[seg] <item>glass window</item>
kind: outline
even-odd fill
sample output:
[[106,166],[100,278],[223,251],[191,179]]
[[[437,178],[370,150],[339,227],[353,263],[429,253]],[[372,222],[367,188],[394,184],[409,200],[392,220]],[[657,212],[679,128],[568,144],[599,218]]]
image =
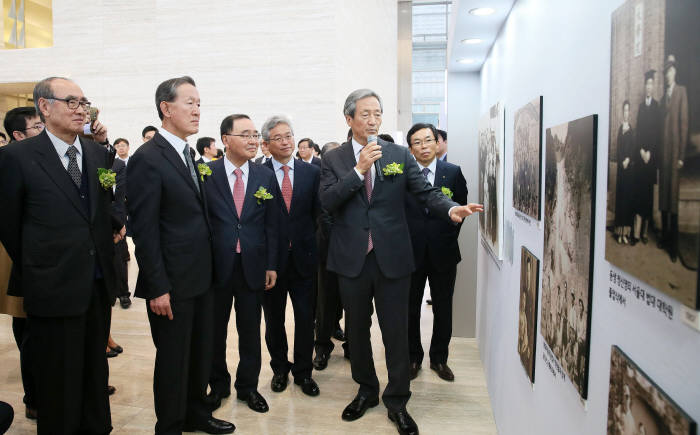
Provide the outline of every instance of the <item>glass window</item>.
[[48,47],[53,45],[52,4],[52,0],[2,0],[1,14],[3,18],[3,43],[0,48],[13,49]]

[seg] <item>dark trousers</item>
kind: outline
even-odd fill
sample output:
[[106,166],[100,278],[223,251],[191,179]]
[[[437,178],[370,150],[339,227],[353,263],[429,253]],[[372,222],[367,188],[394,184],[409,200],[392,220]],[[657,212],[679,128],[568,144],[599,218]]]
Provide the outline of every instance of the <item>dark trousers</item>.
[[315,345],[317,352],[332,352],[334,345],[331,339],[333,332],[337,329],[340,316],[342,316],[342,309],[340,306],[340,295],[338,287],[338,277],[335,272],[326,270],[326,262],[319,263],[318,274],[318,290],[316,318],[316,338]]
[[96,280],[88,311],[80,316],[50,318],[31,316],[28,322],[33,368],[35,374],[38,418],[37,433],[42,434],[108,433],[112,429],[107,385],[108,371],[105,351],[107,342],[106,321],[106,313],[109,307],[103,280]]
[[231,376],[228,370],[226,360],[226,348],[227,332],[232,306],[235,310],[238,336],[239,362],[236,374],[235,387],[238,394],[244,396],[251,392],[256,391],[261,367],[261,347],[260,330],[262,295],[262,290],[251,290],[248,285],[243,273],[240,254],[236,254],[232,285],[226,288],[217,288],[215,292],[214,323],[214,354],[211,375],[209,381],[212,390],[222,394],[231,392]]
[[452,305],[456,273],[456,265],[442,270],[437,270],[426,261],[423,267],[412,274],[411,279],[409,307],[408,329],[410,361],[420,365],[423,361],[424,353],[421,341],[420,323],[422,302],[426,281],[429,280],[433,314],[433,327],[429,353],[430,363],[446,363],[448,358],[448,349],[452,332]]
[[662,237],[664,244],[664,246],[668,253],[673,257],[678,256],[678,238],[679,234],[678,221],[678,214],[667,212],[662,212]]
[[114,263],[115,273],[117,281],[115,286],[117,290],[117,296],[120,297],[124,296],[129,297],[130,295],[128,284],[128,269],[129,253],[126,239],[124,239],[114,245]]
[[155,433],[181,433],[184,423],[196,424],[207,420],[211,415],[205,403],[206,390],[211,368],[213,323],[214,292],[210,290],[200,295],[183,300],[171,296],[172,321],[168,317],[154,314],[147,303],[147,309],[151,332],[156,351],[153,385],[156,418]]
[[[263,303],[266,326],[265,338],[268,350],[271,356],[270,366],[275,374],[288,374],[290,369],[295,379],[311,378],[312,368],[314,333],[314,289],[312,276],[303,277],[298,272],[293,263],[293,259],[290,252],[286,270],[279,275],[275,287],[264,292]],[[288,362],[288,345],[285,324],[285,313],[288,293],[291,299],[294,313],[294,364]]]
[[397,411],[403,409],[410,398],[409,361],[407,324],[408,324],[408,303],[410,275],[396,279],[391,279],[384,276],[378,266],[373,250],[367,256],[359,276],[352,278],[339,275],[339,283],[340,293],[345,313],[346,330],[348,337],[353,380],[359,384],[359,394],[370,397],[378,397],[379,385],[375,370],[370,339],[370,325],[373,297],[375,304],[385,350],[385,356],[388,373],[388,383],[382,396],[383,401],[388,410]]
[[14,336],[20,355],[20,363],[21,375],[24,392],[23,403],[29,408],[36,408],[35,397],[35,380],[32,372],[31,357],[31,352],[29,348],[29,337],[28,320],[25,318],[13,317],[12,326]]

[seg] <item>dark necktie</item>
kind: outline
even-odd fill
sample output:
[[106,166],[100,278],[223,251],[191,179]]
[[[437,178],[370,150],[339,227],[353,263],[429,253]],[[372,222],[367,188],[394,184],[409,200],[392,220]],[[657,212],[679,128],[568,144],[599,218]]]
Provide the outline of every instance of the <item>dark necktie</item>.
[[67,150],[66,154],[69,158],[69,162],[67,167],[67,171],[73,181],[79,190],[81,187],[81,173],[80,169],[78,165],[76,156],[78,152],[77,148],[73,145],[70,145]]
[[[368,202],[371,202],[372,194],[372,180],[371,167],[365,174],[364,181]],[[368,243],[367,254],[373,249],[373,244],[371,230],[370,228],[368,236]]]
[[195,186],[198,193],[200,193],[199,185],[197,179],[197,175],[195,171],[193,162],[192,162],[190,153],[190,149],[188,143],[183,150],[183,154],[193,182]]
[[425,178],[425,180],[430,184],[428,176],[430,172],[430,169],[428,168],[423,168],[422,173]]

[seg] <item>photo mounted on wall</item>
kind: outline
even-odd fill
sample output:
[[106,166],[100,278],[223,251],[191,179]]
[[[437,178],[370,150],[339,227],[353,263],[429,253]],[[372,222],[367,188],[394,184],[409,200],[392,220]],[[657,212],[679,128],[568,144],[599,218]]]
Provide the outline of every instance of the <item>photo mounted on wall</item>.
[[700,153],[700,32],[696,29],[700,18],[700,2],[696,0],[629,0],[612,13],[610,115],[607,208],[606,219],[606,259],[615,266],[694,309],[700,309],[700,282],[698,278],[698,258],[700,251]]
[[521,250],[521,267],[520,290],[519,319],[518,342],[518,351],[522,364],[532,384],[535,380],[535,369],[537,314],[539,273],[539,260],[528,249],[523,246]]
[[595,203],[595,186],[597,115],[592,115],[547,129],[546,134],[545,193],[541,329],[543,336],[582,398],[587,399],[590,340],[590,312],[592,292],[593,254]]
[[503,168],[504,146],[503,136],[504,132],[504,114],[502,105],[498,103],[489,109],[488,113],[483,116],[479,122],[479,201],[484,207],[484,211],[479,214],[479,225],[481,234],[494,256],[498,259],[502,259],[503,233]]
[[697,423],[689,416],[662,390],[617,346],[612,346],[611,360],[607,428],[607,435],[633,434],[638,435],[697,435]]
[[542,97],[540,96],[517,111],[514,116],[513,145],[514,149],[513,172],[513,205],[515,209],[537,220],[541,217],[540,195],[541,189],[542,129]]

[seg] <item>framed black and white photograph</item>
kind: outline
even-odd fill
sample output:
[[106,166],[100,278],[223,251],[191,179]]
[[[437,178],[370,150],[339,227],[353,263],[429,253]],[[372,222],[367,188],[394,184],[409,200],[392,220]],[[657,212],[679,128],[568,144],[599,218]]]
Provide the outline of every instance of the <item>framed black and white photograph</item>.
[[489,110],[479,121],[479,183],[478,187],[479,201],[484,207],[484,211],[479,214],[479,226],[482,237],[497,260],[502,259],[503,241],[503,198],[504,116],[503,106],[498,103],[492,106]]
[[594,235],[597,115],[593,115],[546,129],[546,138],[544,236],[541,325],[542,334],[582,398],[587,399],[589,357]]
[[700,18],[700,3],[696,0],[629,0],[612,13],[610,108],[608,178],[605,257],[615,266],[694,309],[700,309],[698,270],[698,257],[700,250],[700,122],[700,32],[696,29]]
[[532,254],[528,249],[523,246],[521,251],[520,301],[519,306],[518,339],[518,351],[522,363],[531,383],[535,382],[536,339],[538,298],[539,270],[539,259]]
[[515,209],[536,220],[541,219],[541,178],[542,140],[542,97],[540,96],[519,109],[515,112],[514,119],[513,144],[514,151],[513,170],[513,205]]
[[607,435],[697,435],[697,423],[687,414],[617,346],[612,346],[611,358],[607,426]]

